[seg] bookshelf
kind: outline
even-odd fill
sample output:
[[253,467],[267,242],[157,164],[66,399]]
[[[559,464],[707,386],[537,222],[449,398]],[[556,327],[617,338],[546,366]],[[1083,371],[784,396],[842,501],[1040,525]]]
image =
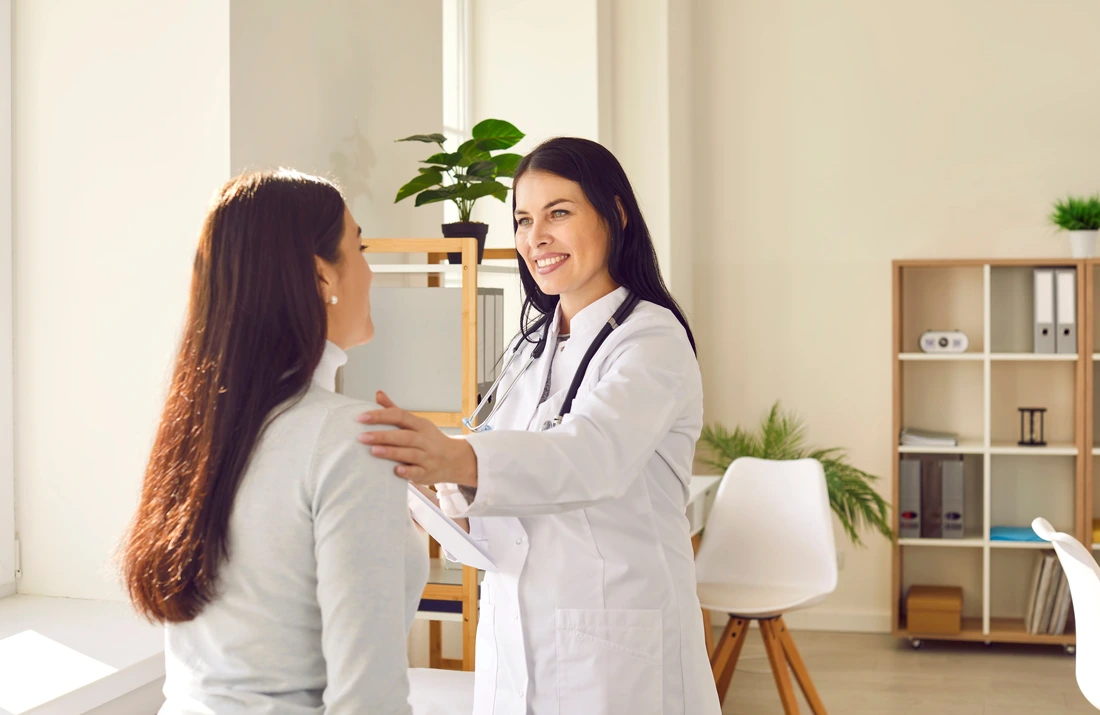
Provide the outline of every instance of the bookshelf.
[[[924,639],[1061,645],[1071,650],[1076,640],[1071,628],[1061,635],[1028,634],[1024,619],[1035,565],[1049,543],[992,541],[991,526],[1027,526],[1038,515],[1100,552],[1091,541],[1093,513],[1100,519],[1100,490],[1093,488],[1093,475],[1100,459],[1100,427],[1092,417],[1100,348],[1094,341],[1100,326],[1100,305],[1093,287],[1099,262],[1064,259],[979,259],[971,260],[901,260],[893,262],[893,519],[897,529],[899,509],[899,459],[921,455],[960,455],[964,463],[964,537],[955,539],[901,538],[892,546],[892,633],[919,646]],[[1040,267],[1076,268],[1077,353],[1068,354],[1033,353],[1033,269]],[[954,635],[932,635],[908,631],[904,600],[908,587],[918,585],[960,586],[963,591],[962,631]],[[963,330],[970,339],[966,353],[928,354],[919,351],[919,335],[927,330]],[[1019,446],[1019,407],[1045,407],[1045,447]],[[958,434],[957,447],[900,446],[897,438],[904,426]]]
[[[443,287],[440,277],[449,276],[459,280],[461,295],[461,412],[416,412],[441,428],[450,430],[463,429],[461,419],[472,413],[478,402],[478,299],[479,276],[490,275],[517,276],[517,266],[481,265],[477,264],[477,240],[472,238],[406,238],[402,239],[364,238],[363,245],[366,254],[426,255],[427,262],[418,264],[370,262],[374,274],[402,276],[425,274],[427,287]],[[430,573],[422,597],[422,601],[437,604],[433,609],[422,608],[415,618],[429,621],[429,666],[435,668],[470,671],[474,669],[476,632],[479,618],[478,600],[482,574],[475,568],[464,566],[459,569],[446,566],[437,542],[429,537]],[[449,621],[462,623],[462,657],[458,659],[443,658],[442,623]],[[515,249],[485,249],[484,259],[516,261]],[[441,263],[451,251],[462,253],[462,263],[453,265]]]

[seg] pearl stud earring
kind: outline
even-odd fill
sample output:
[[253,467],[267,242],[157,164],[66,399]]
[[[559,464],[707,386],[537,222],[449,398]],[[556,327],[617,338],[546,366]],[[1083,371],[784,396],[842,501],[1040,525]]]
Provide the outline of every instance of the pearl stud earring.
[[339,302],[337,296],[332,296],[329,300],[330,305],[335,305]]

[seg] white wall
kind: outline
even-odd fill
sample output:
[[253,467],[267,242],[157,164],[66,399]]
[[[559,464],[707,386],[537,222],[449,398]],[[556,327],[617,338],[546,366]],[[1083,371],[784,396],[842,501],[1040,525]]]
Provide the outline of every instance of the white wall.
[[[509,120],[527,135],[512,151],[524,155],[543,141],[555,136],[577,136],[599,141],[600,111],[598,0],[560,0],[554,3],[552,12],[542,0],[475,0],[472,10],[472,125],[488,117]],[[511,195],[505,204],[491,198],[479,200],[474,212],[474,220],[486,221],[490,227],[486,245],[493,247],[514,247],[511,214]]]
[[[777,397],[806,418],[812,443],[846,446],[854,464],[888,480],[891,470],[890,260],[904,257],[1069,256],[1068,245],[1044,224],[1050,202],[1060,194],[1100,190],[1100,79],[1094,71],[1100,4],[1081,0],[904,4],[857,0],[825,4],[806,0],[693,0],[694,67],[695,304],[709,421],[752,425]],[[884,630],[889,627],[890,560],[887,542],[875,538],[867,550],[848,549],[838,592],[802,624]]]
[[322,3],[304,3],[297,0],[231,0],[231,162],[234,171],[283,165],[338,179],[348,199],[349,206],[367,237],[420,237],[441,235],[442,208],[439,204],[416,208],[410,200],[394,206],[393,200],[399,188],[416,175],[419,160],[429,157],[432,145],[394,141],[413,134],[442,130],[442,93],[441,6],[439,0],[409,0],[400,3],[354,0],[328,0]]
[[602,42],[611,44],[609,59],[611,134],[601,139],[616,155],[632,183],[656,249],[661,272],[671,292],[691,319],[693,307],[692,285],[693,241],[691,169],[692,159],[691,97],[692,93],[691,4],[674,0],[614,0],[608,19],[612,26]]
[[229,8],[227,0],[149,3],[141,0],[18,0],[14,13],[14,201],[16,484],[24,572],[20,592],[83,598],[120,598],[111,557],[132,514],[159,413],[185,307],[195,242],[209,197],[229,172]]
[[0,4],[0,598],[15,592],[14,570],[15,566],[14,541],[15,526],[14,495],[13,372],[12,323],[12,289],[11,138],[11,17],[12,13],[11,0],[3,0]]

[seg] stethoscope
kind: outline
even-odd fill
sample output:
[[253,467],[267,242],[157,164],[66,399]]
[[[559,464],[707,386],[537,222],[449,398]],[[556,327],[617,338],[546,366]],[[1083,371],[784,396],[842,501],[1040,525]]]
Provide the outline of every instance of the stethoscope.
[[[464,426],[474,432],[491,431],[490,422],[526,370],[543,354],[547,343],[551,320],[547,318],[540,338],[527,360],[484,420],[475,427],[473,420],[489,402],[493,401],[503,379],[525,341],[521,339],[517,342],[499,375],[476,408],[472,415],[462,420]],[[590,362],[612,331],[621,325],[634,309],[640,300],[636,294],[631,293],[614,314],[604,325],[589,347],[575,373],[561,408],[556,416],[542,425],[543,431],[561,424],[564,417],[570,410]]]

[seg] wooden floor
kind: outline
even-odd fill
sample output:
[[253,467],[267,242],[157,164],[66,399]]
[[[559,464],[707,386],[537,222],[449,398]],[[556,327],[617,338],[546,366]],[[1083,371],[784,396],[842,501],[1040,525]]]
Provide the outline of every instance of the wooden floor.
[[[921,650],[913,651],[907,643],[888,636],[797,631],[791,632],[830,715],[996,715],[1097,714],[1076,688],[1074,657],[1065,654],[1061,647],[1043,647],[926,642]],[[782,709],[758,629],[749,634],[722,712],[726,715],[782,715]],[[801,714],[811,713],[799,693]]]

